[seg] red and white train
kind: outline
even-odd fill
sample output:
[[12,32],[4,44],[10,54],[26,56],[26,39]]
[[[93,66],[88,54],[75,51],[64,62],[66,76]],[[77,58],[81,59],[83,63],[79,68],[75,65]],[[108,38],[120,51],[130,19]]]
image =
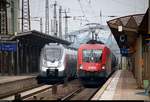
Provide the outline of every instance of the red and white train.
[[77,73],[78,77],[84,85],[89,84],[99,84],[101,81],[101,79],[106,79],[114,70],[115,72],[115,67],[117,63],[116,57],[113,54],[108,47],[107,47],[103,44],[81,44],[78,50],[77,71]]

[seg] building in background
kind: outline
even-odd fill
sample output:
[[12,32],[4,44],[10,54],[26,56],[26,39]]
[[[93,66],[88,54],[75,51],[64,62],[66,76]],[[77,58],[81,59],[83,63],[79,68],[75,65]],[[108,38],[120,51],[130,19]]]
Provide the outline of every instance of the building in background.
[[20,28],[19,19],[18,19],[20,16],[20,10],[21,12],[20,5],[20,0],[0,0],[0,75],[4,74],[8,73],[10,74],[14,71],[16,66],[15,65],[14,60],[16,57],[17,42],[15,41],[10,40],[10,37],[18,33],[19,31],[20,33]]
[[21,30],[20,31],[20,26],[19,21],[21,20],[19,20],[21,8],[20,10],[20,5],[19,1],[21,0],[7,0],[10,4],[10,6],[7,10],[8,13],[7,14],[8,20],[7,18],[8,22],[7,21],[8,25],[8,34],[15,34],[15,32],[20,32]]
[[20,32],[20,28],[19,19],[18,20],[19,16],[20,12],[19,14],[20,10],[21,12],[19,0],[1,0],[0,3],[0,13],[1,11],[0,19],[1,23],[0,24],[0,30],[1,28],[0,33],[2,35],[15,34],[15,32]]

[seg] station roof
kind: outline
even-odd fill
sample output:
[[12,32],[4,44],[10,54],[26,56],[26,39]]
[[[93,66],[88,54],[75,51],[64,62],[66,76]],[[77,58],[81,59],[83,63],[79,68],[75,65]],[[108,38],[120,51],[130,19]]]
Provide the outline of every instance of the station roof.
[[69,44],[71,43],[65,40],[63,40],[59,38],[52,36],[51,36],[47,34],[45,34],[35,30],[31,30],[33,31],[30,31],[19,33],[16,35],[11,37],[10,40],[22,39],[26,39],[32,41],[33,44],[33,42],[36,43],[45,43],[43,44],[50,43],[59,43],[67,45],[71,45]]
[[[147,14],[140,14],[130,15],[114,19],[107,22],[109,27],[110,27],[111,31],[113,34],[118,44],[118,45],[120,48],[124,48],[124,47],[129,49],[129,50],[134,48],[136,39],[138,37],[139,31],[144,32],[139,34],[148,34],[146,30],[147,28],[148,30],[148,24],[147,24],[148,20],[148,16],[149,8],[146,13]],[[121,43],[120,39],[120,35],[121,37],[122,35],[126,35],[127,41],[125,43]],[[118,26],[122,26],[122,30],[120,33],[118,30]],[[133,49],[130,53],[134,53]],[[146,23],[147,25],[145,25]]]
[[[118,18],[108,21],[108,24],[118,44],[121,49],[122,45],[121,46],[119,39],[120,41],[120,35],[126,34],[127,36],[128,41],[127,42],[126,44],[128,45],[132,45],[134,42],[136,38],[138,32],[138,28],[140,25],[140,24],[142,21],[144,14],[139,14],[135,15],[131,15]],[[122,32],[119,32],[118,30],[118,26],[122,26]]]
[[[139,27],[139,33],[144,34],[144,35],[149,34],[150,36],[150,19],[149,21],[150,17],[150,9],[149,7],[145,15],[144,16],[142,21]],[[149,24],[148,25],[148,23],[149,23]],[[148,27],[149,27],[149,28],[148,29]]]
[[9,35],[0,34],[0,40],[4,40],[5,41],[10,40],[10,38],[14,35],[7,34]]

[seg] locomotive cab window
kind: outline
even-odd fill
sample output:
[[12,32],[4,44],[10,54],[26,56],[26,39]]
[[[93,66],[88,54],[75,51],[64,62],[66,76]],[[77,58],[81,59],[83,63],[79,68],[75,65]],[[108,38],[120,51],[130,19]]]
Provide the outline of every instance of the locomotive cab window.
[[91,49],[89,50],[83,50],[83,62],[94,62],[92,63],[100,62],[102,59],[102,50],[100,49]]

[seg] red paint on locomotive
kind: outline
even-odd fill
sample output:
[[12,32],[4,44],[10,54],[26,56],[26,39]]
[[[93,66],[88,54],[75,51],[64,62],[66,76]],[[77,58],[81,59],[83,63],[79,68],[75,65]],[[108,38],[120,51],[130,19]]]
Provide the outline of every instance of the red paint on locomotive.
[[[107,78],[110,74],[112,72],[111,63],[112,60],[111,55],[111,51],[103,44],[84,44],[80,45],[80,46],[78,50],[78,54],[77,71],[79,79],[81,77],[86,77],[87,74],[89,76],[87,77],[92,77],[93,75],[91,76],[88,74],[92,73],[92,74],[96,73],[97,77],[105,77]],[[81,70],[84,75],[81,75]]]

